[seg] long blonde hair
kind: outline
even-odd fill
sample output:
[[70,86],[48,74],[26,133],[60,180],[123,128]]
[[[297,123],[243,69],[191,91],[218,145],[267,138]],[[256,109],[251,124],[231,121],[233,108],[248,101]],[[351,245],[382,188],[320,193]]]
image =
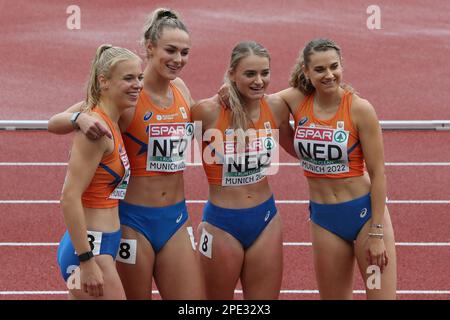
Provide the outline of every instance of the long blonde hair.
[[113,69],[119,62],[127,60],[136,60],[141,61],[141,59],[134,53],[127,49],[120,47],[115,47],[109,44],[102,44],[97,49],[95,57],[92,62],[89,80],[87,85],[87,89],[84,110],[90,110],[94,106],[98,104],[101,96],[101,90],[98,78],[99,75],[103,75],[107,78],[110,77]]
[[267,58],[270,63],[270,56],[266,48],[265,48],[259,43],[252,41],[245,41],[237,44],[232,51],[229,68],[225,74],[224,79],[224,83],[229,87],[229,102],[232,113],[232,127],[235,129],[240,129],[247,130],[250,119],[245,109],[245,103],[235,83],[230,80],[230,74],[235,71],[239,63],[242,59],[252,55],[254,55]]

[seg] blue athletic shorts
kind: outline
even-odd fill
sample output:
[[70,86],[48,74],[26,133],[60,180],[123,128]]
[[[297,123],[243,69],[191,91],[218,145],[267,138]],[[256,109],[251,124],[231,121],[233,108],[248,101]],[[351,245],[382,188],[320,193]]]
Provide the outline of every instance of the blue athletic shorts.
[[[121,237],[121,231],[120,229],[114,232],[109,233],[94,231],[88,231],[88,238],[91,245],[91,249],[95,255],[111,255],[115,261],[115,259],[119,249]],[[66,282],[74,269],[80,265],[79,260],[74,248],[68,231],[66,231],[61,240],[57,252],[57,261],[63,278]]]
[[371,199],[370,193],[362,197],[346,202],[335,204],[321,204],[310,201],[310,218],[314,223],[346,240],[351,242],[355,241],[360,231],[364,225],[371,217]]
[[250,247],[262,232],[276,214],[277,210],[273,196],[271,196],[268,200],[253,208],[237,209],[231,209],[219,207],[208,201],[205,206],[203,212],[203,221],[207,222],[214,226],[223,230],[235,237],[242,245],[246,249]]
[[155,252],[159,252],[167,242],[179,229],[188,220],[188,214],[185,200],[173,205],[165,207],[148,207],[131,204],[121,201],[119,203],[119,215],[121,224],[131,228],[145,236],[152,246]]

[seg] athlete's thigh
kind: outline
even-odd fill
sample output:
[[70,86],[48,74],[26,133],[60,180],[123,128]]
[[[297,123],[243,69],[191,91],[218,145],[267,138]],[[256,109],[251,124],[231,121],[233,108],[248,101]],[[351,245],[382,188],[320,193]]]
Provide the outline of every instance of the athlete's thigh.
[[206,299],[204,284],[199,261],[196,252],[195,243],[193,235],[193,231],[190,220],[187,220],[183,226],[179,228],[176,232],[156,255],[155,269],[154,274],[156,283],[159,291],[163,299],[183,299],[187,300],[198,299]]
[[234,295],[234,290],[241,273],[244,257],[244,250],[240,242],[229,233],[206,222],[202,222],[198,228],[199,240],[198,247],[199,257],[205,282],[208,299],[233,299]]
[[346,241],[329,231],[311,221],[310,227],[312,239],[312,243],[314,266],[317,283],[320,293],[322,299],[352,299],[353,283],[354,255],[353,244]]
[[[136,299],[151,299],[152,284],[155,256],[152,246],[144,236],[130,227],[124,226],[122,224],[122,239],[135,240],[136,248],[136,252],[134,262],[127,259],[121,261],[117,261],[117,269],[126,293],[127,299],[135,300]],[[118,256],[120,256],[120,251]]]
[[244,264],[241,276],[241,280],[245,299],[277,299],[280,291],[283,271],[282,231],[280,213],[278,213],[267,226],[251,246],[245,252]]
[[355,244],[355,252],[360,272],[366,286],[367,298],[370,299],[396,299],[397,266],[394,233],[388,209],[386,208],[383,220],[383,238],[387,252],[388,264],[381,274],[376,266],[369,266],[367,259],[367,254],[365,246],[370,226],[369,221],[364,225],[359,234]]

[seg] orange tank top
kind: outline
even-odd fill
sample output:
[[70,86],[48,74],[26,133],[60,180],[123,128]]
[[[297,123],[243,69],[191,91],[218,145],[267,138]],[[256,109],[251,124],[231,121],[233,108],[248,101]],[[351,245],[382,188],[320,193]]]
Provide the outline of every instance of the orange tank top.
[[234,138],[234,130],[230,127],[232,114],[228,108],[222,107],[220,114],[214,127],[215,131],[205,132],[204,139],[202,145],[202,162],[209,184],[225,186],[238,186],[256,183],[265,178],[265,173],[269,167],[277,148],[273,130],[278,128],[269,106],[264,99],[260,99],[260,116],[257,122],[253,123],[249,128],[255,130],[256,135],[249,140],[244,152],[239,153],[237,145]]
[[351,117],[352,93],[345,91],[337,112],[331,119],[325,120],[317,119],[314,115],[313,108],[314,94],[307,96],[298,109],[294,116],[295,124],[294,146],[304,172],[304,176],[311,177],[334,178],[342,178],[360,176],[364,174],[364,159],[359,139],[358,131],[354,126]]
[[103,157],[98,167],[90,184],[84,192],[82,196],[82,203],[84,207],[91,208],[112,208],[118,206],[118,199],[124,199],[127,185],[130,175],[130,166],[121,136],[107,115],[99,107],[94,107],[92,111],[100,115],[108,125],[112,133],[114,141],[114,150],[109,154]]
[[185,159],[187,150],[190,146],[194,131],[191,119],[189,104],[185,100],[178,88],[170,82],[170,87],[173,94],[173,101],[172,105],[165,109],[154,104],[143,90],[141,91],[138,102],[136,106],[132,122],[123,134],[124,141],[130,161],[132,176],[155,176],[169,174],[173,174],[184,170],[186,166]]

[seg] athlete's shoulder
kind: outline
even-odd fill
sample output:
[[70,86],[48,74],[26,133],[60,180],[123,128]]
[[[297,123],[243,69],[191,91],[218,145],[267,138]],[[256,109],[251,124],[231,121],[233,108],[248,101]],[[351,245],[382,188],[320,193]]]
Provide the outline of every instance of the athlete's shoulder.
[[291,87],[288,88],[283,90],[276,93],[276,95],[277,95],[283,99],[288,106],[292,114],[293,113],[294,113],[302,102],[304,101],[306,97],[299,89]]
[[375,109],[371,103],[367,100],[358,96],[357,94],[353,93],[352,97],[351,114],[353,122],[358,128],[361,125],[367,125],[367,121],[368,122],[374,121],[372,122],[378,121],[377,115]]
[[265,98],[268,104],[272,106],[272,105],[279,106],[285,104],[283,99],[282,99],[280,95],[276,94],[268,94],[270,95],[265,95],[264,99]]
[[373,112],[375,111],[373,105],[367,100],[361,97],[354,93],[352,95],[352,102],[351,109],[352,107],[352,112],[360,113]]
[[189,105],[190,106],[192,106],[194,102],[192,98],[191,94],[187,86],[183,80],[180,78],[178,77],[171,81],[171,83],[179,90],[180,90],[184,98]]
[[191,110],[192,118],[195,122],[197,120],[201,121],[205,121],[208,123],[214,122],[219,115],[222,107],[220,103],[217,95],[206,99],[201,100],[194,104]]
[[289,109],[287,103],[277,94],[269,94],[271,95],[266,95],[265,98],[272,112],[275,116],[280,116],[284,117],[289,115]]
[[194,104],[193,108],[192,106],[193,111],[196,110],[199,112],[213,112],[221,109],[222,107],[218,99],[218,95],[215,95],[212,97],[200,100]]

